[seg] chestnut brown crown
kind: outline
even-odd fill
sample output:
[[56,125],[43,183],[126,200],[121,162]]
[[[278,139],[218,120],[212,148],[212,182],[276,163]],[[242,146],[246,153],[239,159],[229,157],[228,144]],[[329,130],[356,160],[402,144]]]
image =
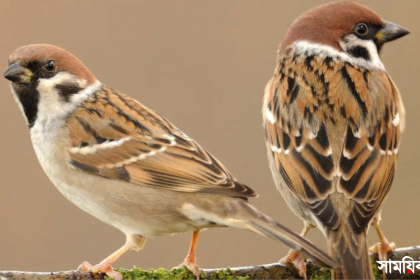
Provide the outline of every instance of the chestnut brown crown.
[[340,45],[340,39],[347,34],[351,34],[358,23],[364,23],[370,26],[375,26],[378,30],[386,26],[381,17],[369,8],[357,3],[345,1],[341,2],[334,2],[322,5],[308,11],[297,18],[293,23],[287,32],[280,46],[280,52],[297,41],[306,41],[332,47],[339,51],[343,51]]
[[49,75],[52,76],[61,71],[65,71],[87,81],[86,87],[92,84],[97,80],[93,74],[90,71],[79,59],[69,52],[57,46],[46,44],[33,44],[31,45],[23,46],[16,49],[9,57],[9,66],[17,62],[18,62],[21,67],[28,68],[39,75],[43,68],[48,67],[48,63],[50,63],[51,69]]

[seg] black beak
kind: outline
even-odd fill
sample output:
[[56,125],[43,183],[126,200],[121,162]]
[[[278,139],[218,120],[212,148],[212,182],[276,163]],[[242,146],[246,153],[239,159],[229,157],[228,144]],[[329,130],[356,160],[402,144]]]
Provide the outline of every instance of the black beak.
[[21,66],[18,61],[10,65],[4,73],[3,75],[4,77],[12,82],[17,83],[30,83],[33,73],[28,69]]
[[406,28],[390,22],[384,21],[385,26],[376,34],[376,39],[381,43],[386,43],[400,38],[410,33]]

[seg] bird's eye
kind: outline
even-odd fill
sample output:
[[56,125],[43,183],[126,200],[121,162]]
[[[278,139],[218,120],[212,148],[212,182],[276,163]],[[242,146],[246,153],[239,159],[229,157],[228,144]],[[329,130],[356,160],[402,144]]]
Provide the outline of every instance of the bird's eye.
[[45,68],[46,70],[50,72],[53,72],[55,69],[55,62],[54,60],[50,60],[46,63]]
[[365,23],[359,23],[355,26],[354,30],[357,35],[364,36],[368,34],[369,29],[367,24]]

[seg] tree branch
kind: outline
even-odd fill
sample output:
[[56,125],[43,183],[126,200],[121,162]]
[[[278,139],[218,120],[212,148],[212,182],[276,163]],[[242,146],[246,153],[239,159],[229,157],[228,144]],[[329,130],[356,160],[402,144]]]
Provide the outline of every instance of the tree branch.
[[[204,269],[201,276],[202,279],[270,279],[296,279],[300,278],[295,268],[275,263],[271,264],[223,269]],[[31,272],[9,271],[0,271],[0,280],[11,279],[24,279],[29,280],[33,279],[46,280],[79,279],[104,279],[104,274],[92,274],[87,272],[75,271],[51,272]],[[124,278],[160,279],[159,278],[169,279],[173,278],[180,279],[194,279],[194,276],[188,273],[185,268],[169,271],[162,269],[147,271],[137,268],[131,270],[117,269],[123,274]],[[390,257],[391,260],[397,260],[401,261],[403,257],[409,256],[415,261],[420,261],[420,246],[409,247],[397,249]],[[312,263],[308,263],[307,268],[308,279],[325,279],[330,278],[330,273],[328,269],[323,269],[318,267]],[[407,270],[405,274],[401,274],[397,271],[394,270],[386,275],[387,279],[420,279],[420,271],[417,270],[409,275]],[[382,279],[382,272],[378,270],[376,262],[378,258],[377,254],[371,255],[374,272],[377,279]]]

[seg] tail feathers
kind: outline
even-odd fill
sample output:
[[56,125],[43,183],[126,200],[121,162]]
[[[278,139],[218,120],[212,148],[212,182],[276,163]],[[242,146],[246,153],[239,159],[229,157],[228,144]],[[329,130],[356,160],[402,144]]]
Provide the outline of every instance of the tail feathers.
[[281,242],[294,250],[299,251],[308,258],[309,258],[321,266],[332,268],[337,266],[337,264],[331,257],[304,238],[278,223],[273,220],[245,202],[241,202],[242,209],[247,211],[241,215],[238,226],[249,230]]
[[332,231],[328,232],[328,246],[330,255],[338,262],[340,266],[332,270],[332,279],[375,279],[373,273],[371,265],[366,237],[366,232],[363,232],[357,235],[348,231],[343,235],[343,231],[337,230],[339,231]]

